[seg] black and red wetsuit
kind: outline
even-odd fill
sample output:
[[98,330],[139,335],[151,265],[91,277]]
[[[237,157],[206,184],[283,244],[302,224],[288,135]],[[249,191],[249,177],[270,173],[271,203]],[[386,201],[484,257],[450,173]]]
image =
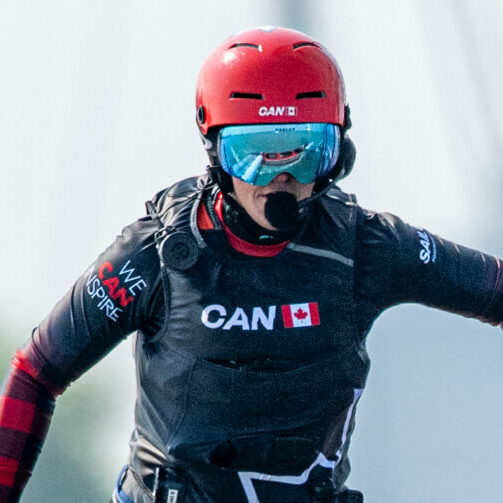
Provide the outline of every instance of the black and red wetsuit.
[[[134,331],[138,392],[129,468],[117,497],[137,503],[151,502],[156,467],[169,468],[183,502],[309,502],[315,478],[331,478],[335,492],[342,491],[349,469],[347,454],[356,405],[370,367],[364,341],[375,319],[387,308],[402,302],[415,302],[471,317],[496,325],[503,321],[503,282],[500,259],[443,240],[422,229],[407,225],[395,216],[366,211],[337,189],[321,199],[292,240],[269,247],[248,244],[232,234],[222,221],[221,198],[216,188],[191,178],[153,198],[154,215],[142,218],[128,227],[98,258],[34,332],[30,342],[16,353],[0,404],[0,503],[18,501],[45,437],[57,394]],[[175,234],[197,251],[190,260],[177,255]]]

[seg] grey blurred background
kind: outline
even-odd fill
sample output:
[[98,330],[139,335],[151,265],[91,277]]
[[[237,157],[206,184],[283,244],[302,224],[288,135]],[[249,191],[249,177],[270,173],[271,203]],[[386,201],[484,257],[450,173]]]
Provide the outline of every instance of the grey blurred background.
[[[164,1],[0,0],[0,200],[2,220],[0,255],[0,374],[5,374],[11,355],[67,289],[125,225],[143,215],[143,202],[173,181],[203,172],[206,161],[195,124],[193,99],[198,69],[210,50],[232,33],[255,26],[284,25],[308,32],[331,49],[344,72],[354,127],[350,133],[359,151],[354,173],[340,185],[344,190],[356,192],[363,207],[394,212],[407,221],[462,244],[503,256],[502,202],[503,118],[503,3],[499,0],[472,2],[461,0],[346,0]],[[350,451],[353,469],[348,485],[364,491],[367,503],[501,502],[503,435],[503,334],[497,328],[418,306],[401,306],[388,311],[377,321],[367,344],[374,364],[357,415],[357,424]],[[117,475],[127,456],[127,445],[133,417],[134,385],[130,342],[124,343],[60,397],[46,444],[22,502],[107,502]]]

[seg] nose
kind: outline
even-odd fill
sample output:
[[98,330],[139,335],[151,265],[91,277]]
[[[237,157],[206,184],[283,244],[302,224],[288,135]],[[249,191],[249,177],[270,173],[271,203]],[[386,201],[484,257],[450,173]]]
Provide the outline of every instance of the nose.
[[285,172],[278,174],[273,180],[273,182],[280,183],[285,183],[289,181],[291,177],[293,176],[286,172]]

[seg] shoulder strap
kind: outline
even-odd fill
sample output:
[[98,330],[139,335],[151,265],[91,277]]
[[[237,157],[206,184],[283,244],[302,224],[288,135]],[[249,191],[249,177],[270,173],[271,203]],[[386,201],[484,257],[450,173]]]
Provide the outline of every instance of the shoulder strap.
[[204,177],[187,179],[159,192],[149,201],[145,203],[147,213],[158,226],[155,237],[156,246],[160,263],[166,310],[164,327],[168,327],[171,300],[170,283],[168,270],[174,269],[181,271],[191,267],[196,263],[199,255],[198,244],[190,231],[191,221],[191,216],[199,198],[202,192],[208,185]]
[[336,227],[336,231],[333,238],[337,241],[337,246],[343,255],[352,259],[354,256],[357,219],[358,206],[356,202],[356,197],[352,194],[347,194],[336,187],[320,198],[320,204]]
[[183,180],[159,192],[149,201],[145,203],[147,213],[150,217],[158,226],[158,234],[165,234],[177,229],[185,228],[189,229],[192,224],[192,212],[195,202],[200,198],[202,193],[212,187],[211,181],[205,175],[200,177],[195,177]]
[[158,213],[156,207],[153,202],[150,200],[145,202],[146,209],[147,213],[151,218],[158,226],[159,230],[163,228],[163,225]]

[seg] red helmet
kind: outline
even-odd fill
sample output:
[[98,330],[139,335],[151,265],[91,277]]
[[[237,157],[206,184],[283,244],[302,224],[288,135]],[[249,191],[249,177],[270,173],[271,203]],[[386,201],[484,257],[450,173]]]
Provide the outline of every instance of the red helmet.
[[210,54],[200,70],[196,94],[197,123],[202,133],[207,134],[209,128],[231,124],[294,123],[308,122],[331,123],[345,127],[345,94],[342,74],[333,56],[320,43],[299,31],[279,27],[275,28],[260,28],[242,32],[229,38]]

